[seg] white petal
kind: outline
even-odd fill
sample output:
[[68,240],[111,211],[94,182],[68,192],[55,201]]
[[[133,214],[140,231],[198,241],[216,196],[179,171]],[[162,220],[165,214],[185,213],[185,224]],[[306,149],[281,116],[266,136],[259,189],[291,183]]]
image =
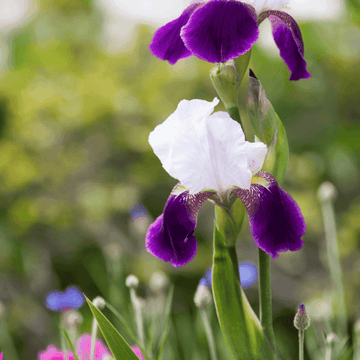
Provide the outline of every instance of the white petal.
[[226,113],[220,113],[219,117],[213,115],[204,122],[198,123],[193,132],[178,138],[174,146],[172,161],[176,176],[185,187],[189,189],[190,193],[196,193],[202,190],[212,189],[221,192],[234,186],[238,186],[246,189],[250,188],[252,173],[248,166],[247,153],[244,135],[240,125],[236,122]]
[[214,108],[220,101],[216,98],[211,102],[200,100],[182,100],[173,114],[168,117],[164,122],[156,127],[153,132],[150,133],[149,138],[149,142],[154,152],[160,160],[165,170],[172,176],[176,178],[173,171],[171,162],[173,146],[177,138],[192,131],[192,127],[200,121],[205,119],[213,112]]
[[260,142],[251,143],[246,141],[246,152],[247,156],[248,166],[253,175],[260,171],[263,165],[267,152],[267,147],[264,143]]
[[290,2],[290,0],[242,0],[243,3],[246,3],[254,7],[258,15],[259,14],[266,10],[280,10]]

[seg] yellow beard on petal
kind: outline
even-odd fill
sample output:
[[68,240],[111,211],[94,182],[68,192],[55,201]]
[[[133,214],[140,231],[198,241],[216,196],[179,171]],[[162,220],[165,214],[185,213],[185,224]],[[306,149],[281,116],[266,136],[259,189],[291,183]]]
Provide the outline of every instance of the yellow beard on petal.
[[251,180],[252,185],[253,183],[258,184],[267,188],[269,186],[269,182],[265,179],[260,177],[254,176],[253,176]]

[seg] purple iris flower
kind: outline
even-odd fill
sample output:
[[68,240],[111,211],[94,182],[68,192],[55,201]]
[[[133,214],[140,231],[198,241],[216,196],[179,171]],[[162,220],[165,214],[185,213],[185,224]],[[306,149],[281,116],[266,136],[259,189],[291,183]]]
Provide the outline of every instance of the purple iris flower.
[[80,308],[85,302],[85,298],[82,292],[75,286],[69,286],[64,292],[58,291],[53,291],[48,294],[45,302],[47,308],[53,311],[58,311],[56,312],[71,310],[69,309],[75,310]]
[[211,0],[209,1],[198,1],[193,3],[184,10],[180,17],[168,23],[156,31],[150,46],[151,52],[162,60],[168,60],[170,64],[174,64],[180,59],[194,55],[203,60],[213,63],[222,63],[246,53],[258,39],[259,33],[259,24],[268,17],[272,26],[272,34],[281,56],[291,72],[290,80],[297,80],[311,77],[306,68],[306,63],[304,59],[304,47],[300,30],[295,20],[288,13],[278,10],[290,0],[246,0],[242,1],[230,0]]
[[[250,287],[257,281],[258,277],[258,270],[256,266],[253,262],[244,262],[239,264],[240,283],[241,283],[242,288],[248,288]],[[208,269],[203,278],[200,280],[199,285],[204,285],[210,287],[212,286],[212,268]]]
[[147,251],[174,266],[182,266],[192,260],[197,250],[197,243],[193,234],[196,226],[198,210],[207,199],[222,204],[223,198],[230,202],[238,197],[245,205],[250,223],[251,234],[257,246],[274,258],[278,257],[278,252],[299,250],[303,245],[301,238],[306,228],[305,222],[297,203],[278,184],[272,175],[261,170],[267,151],[266,145],[260,142],[252,143],[245,141],[245,137],[240,125],[225,112],[217,112],[210,115],[219,101],[215,98],[213,103],[201,100],[181,101],[176,110],[164,123],[156,127],[149,137],[149,142],[167,172],[180,181],[168,198],[163,213],[149,227],[145,238]]

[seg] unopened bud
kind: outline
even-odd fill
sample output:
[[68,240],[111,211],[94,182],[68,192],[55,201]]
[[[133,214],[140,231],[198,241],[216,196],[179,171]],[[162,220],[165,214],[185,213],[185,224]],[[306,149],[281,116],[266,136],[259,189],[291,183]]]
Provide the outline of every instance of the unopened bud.
[[130,274],[132,275],[130,275],[126,278],[126,282],[125,283],[128,288],[135,288],[135,289],[139,286],[139,282],[138,278],[134,275]]
[[338,336],[334,333],[331,333],[326,336],[326,340],[327,344],[331,345],[333,343],[338,340]]
[[240,86],[240,79],[238,73],[236,69],[234,60],[229,60],[224,64],[220,64],[214,67],[210,72],[210,77],[214,87],[216,90],[221,100],[224,104],[227,110],[228,109],[235,107],[237,108],[238,96],[238,90]]
[[65,326],[67,328],[73,328],[78,326],[82,324],[83,320],[83,318],[79,311],[73,310],[67,310],[69,311],[62,312],[62,322]]
[[102,297],[98,296],[93,300],[94,307],[95,306],[100,310],[104,308],[106,303],[104,299]]
[[295,328],[299,330],[299,331],[303,331],[307,329],[310,325],[310,319],[306,312],[304,303],[303,302],[300,306],[298,311],[294,319],[294,324]]
[[197,307],[203,307],[209,305],[212,301],[212,296],[210,291],[208,287],[204,285],[199,285],[197,288],[194,298],[194,302]]
[[337,195],[337,190],[335,186],[330,182],[325,182],[320,185],[320,186],[317,193],[319,200],[323,202],[332,201],[333,201],[336,199]]
[[153,273],[150,279],[149,284],[150,289],[154,292],[159,292],[163,290],[167,287],[169,283],[169,279],[168,278],[164,273],[158,271]]
[[113,242],[111,242],[106,245],[104,249],[106,255],[111,259],[115,260],[119,258],[121,254],[122,248],[120,244]]

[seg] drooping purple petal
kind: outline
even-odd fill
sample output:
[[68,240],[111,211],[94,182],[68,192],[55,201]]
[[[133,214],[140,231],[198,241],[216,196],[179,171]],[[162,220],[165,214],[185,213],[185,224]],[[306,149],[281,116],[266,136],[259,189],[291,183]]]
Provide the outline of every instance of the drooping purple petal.
[[202,3],[193,3],[184,10],[180,17],[168,23],[156,31],[152,40],[149,46],[150,50],[154,55],[163,60],[168,60],[170,64],[174,64],[180,59],[188,57],[192,55],[191,51],[186,48],[180,36],[181,29],[188,21],[193,12],[199,7],[203,5]]
[[197,249],[197,244],[196,239],[193,235],[196,225],[197,214],[201,206],[212,193],[210,192],[204,192],[193,195],[189,195],[188,190],[178,195],[170,195],[166,203],[163,214],[158,217],[153,224],[151,224],[147,232],[145,240],[145,244],[148,252],[164,261],[170,262],[174,266],[182,266],[188,263],[195,256]]
[[301,249],[303,242],[300,237],[305,233],[306,225],[298,205],[288,193],[281,189],[273,176],[268,173],[262,171],[256,174],[256,176],[263,179],[265,186],[253,182],[249,190],[237,189],[233,191],[243,202],[247,210],[250,223],[250,228],[252,236],[257,246],[274,258],[278,257],[280,252],[289,250],[294,251]]
[[304,47],[301,33],[299,27],[294,19],[288,14],[282,11],[269,10],[259,15],[262,20],[268,16],[272,26],[272,31],[275,42],[280,51],[280,56],[281,56],[291,72],[290,80],[297,80],[310,78],[311,74],[306,69],[307,64],[303,57],[304,53]]
[[254,8],[249,5],[233,0],[212,0],[195,11],[190,18],[187,24],[181,29],[181,36],[186,47],[195,55],[201,59],[212,63],[223,62],[237,57],[248,51],[258,38],[259,32]]

